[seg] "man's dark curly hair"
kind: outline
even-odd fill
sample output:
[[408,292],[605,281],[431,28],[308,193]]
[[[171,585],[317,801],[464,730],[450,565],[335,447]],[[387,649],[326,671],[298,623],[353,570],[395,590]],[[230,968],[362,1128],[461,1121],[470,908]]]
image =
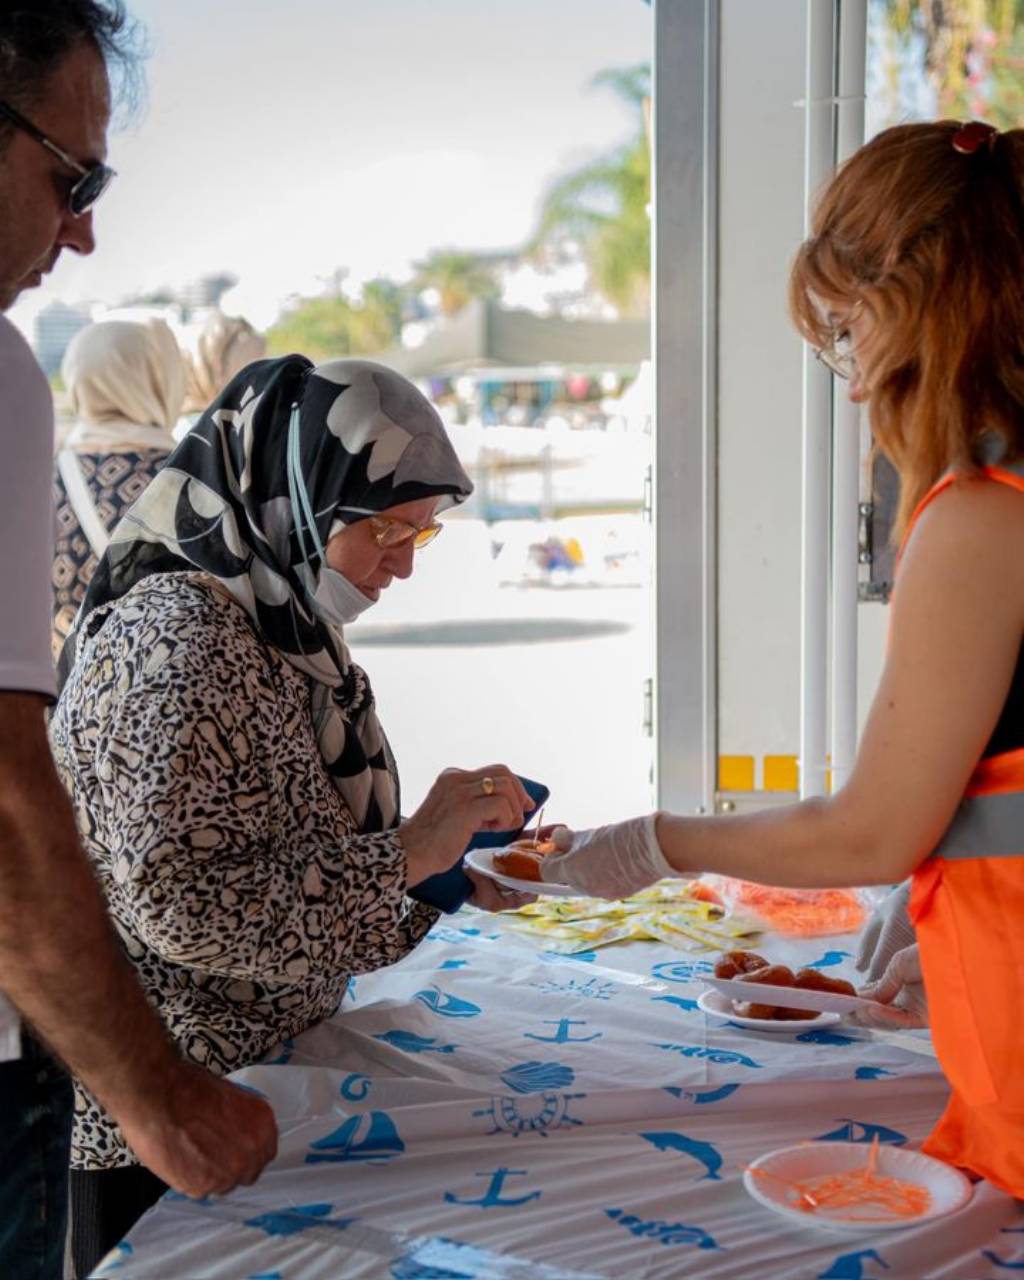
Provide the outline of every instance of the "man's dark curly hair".
[[[128,15],[122,0],[0,0],[0,98],[18,109],[29,109],[44,94],[46,81],[67,54],[83,41],[88,41],[96,48],[116,78],[122,96],[134,103],[141,88],[140,69],[139,27]],[[0,130],[0,149],[7,140],[9,125]]]

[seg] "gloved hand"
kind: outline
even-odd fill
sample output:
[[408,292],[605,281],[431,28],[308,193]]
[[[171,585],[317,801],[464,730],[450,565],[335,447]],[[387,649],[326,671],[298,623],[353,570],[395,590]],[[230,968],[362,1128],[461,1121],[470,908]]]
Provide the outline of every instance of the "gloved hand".
[[924,1027],[928,1025],[928,1009],[918,949],[916,944],[898,951],[892,958],[880,980],[869,983],[858,991],[859,996],[879,1002],[880,1007],[857,1011],[851,1016],[859,1025],[881,1029]]
[[892,890],[886,898],[876,907],[862,934],[855,967],[864,974],[870,982],[875,982],[884,974],[890,961],[899,951],[914,945],[916,937],[908,912],[910,882],[906,881]]
[[664,858],[655,835],[655,814],[575,833],[564,827],[554,827],[550,837],[563,852],[551,853],[541,860],[541,874],[544,881],[568,884],[582,895],[618,900],[629,896],[663,878],[678,875]]

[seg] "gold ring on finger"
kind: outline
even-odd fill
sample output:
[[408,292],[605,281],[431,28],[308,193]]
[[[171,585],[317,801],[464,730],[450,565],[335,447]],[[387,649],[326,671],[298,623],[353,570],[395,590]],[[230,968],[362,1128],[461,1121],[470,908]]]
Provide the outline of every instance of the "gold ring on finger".
[[480,781],[481,788],[483,795],[490,797],[495,791],[495,783],[493,778],[489,776],[484,776]]

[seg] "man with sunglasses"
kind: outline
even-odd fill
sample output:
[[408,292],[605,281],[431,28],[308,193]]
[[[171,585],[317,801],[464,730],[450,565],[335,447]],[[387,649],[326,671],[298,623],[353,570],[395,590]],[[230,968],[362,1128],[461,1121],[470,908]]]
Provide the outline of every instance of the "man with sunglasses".
[[[253,1181],[277,1148],[273,1114],[263,1101],[179,1059],[120,952],[93,875],[78,842],[72,810],[50,757],[44,714],[56,688],[49,656],[53,412],[49,387],[19,333],[0,316],[0,625],[0,1276],[13,1280],[62,1276],[71,1110],[71,1087],[52,1050],[117,1119],[134,1152],[159,1178],[186,1194],[199,1196]],[[91,207],[113,176],[104,163],[109,106],[107,62],[123,56],[126,19],[118,0],[10,0],[0,7],[0,311],[52,270],[64,248],[85,254],[94,249]]]

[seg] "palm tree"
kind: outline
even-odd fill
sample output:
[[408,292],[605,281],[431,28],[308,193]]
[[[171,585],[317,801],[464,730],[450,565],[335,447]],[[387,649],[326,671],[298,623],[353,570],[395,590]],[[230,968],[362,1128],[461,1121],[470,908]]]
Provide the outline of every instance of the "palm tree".
[[453,249],[435,249],[421,262],[414,264],[415,274],[412,287],[421,292],[427,289],[435,289],[439,295],[441,312],[446,318],[454,315],[475,298],[497,298],[499,290],[492,266],[487,258],[479,254]]
[[625,315],[645,315],[650,305],[650,241],[651,155],[644,119],[651,92],[651,71],[648,63],[629,67],[603,71],[594,78],[593,85],[609,87],[636,111],[637,125],[634,135],[621,147],[556,180],[545,195],[538,227],[530,247],[535,253],[547,245],[567,238],[577,240],[583,247],[595,287]]

